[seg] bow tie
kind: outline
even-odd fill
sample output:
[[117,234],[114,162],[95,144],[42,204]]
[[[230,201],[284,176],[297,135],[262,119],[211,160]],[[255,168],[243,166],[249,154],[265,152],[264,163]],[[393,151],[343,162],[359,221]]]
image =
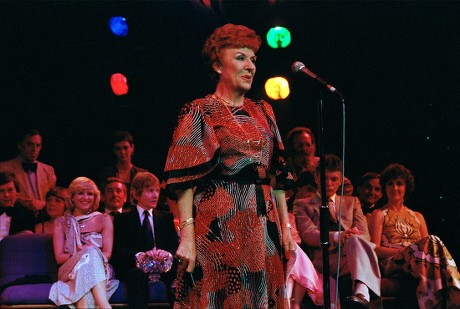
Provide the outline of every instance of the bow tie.
[[8,217],[9,215],[10,217],[12,216],[13,208],[14,207],[0,207],[0,215],[3,215],[3,213],[6,213]]
[[37,168],[37,163],[34,163],[22,162],[22,166],[25,172],[31,171],[32,172],[36,172]]

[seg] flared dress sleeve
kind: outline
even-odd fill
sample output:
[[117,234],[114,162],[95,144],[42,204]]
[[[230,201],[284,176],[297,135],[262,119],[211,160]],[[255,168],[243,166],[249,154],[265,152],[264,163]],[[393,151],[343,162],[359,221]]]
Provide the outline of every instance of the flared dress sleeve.
[[270,104],[264,101],[261,101],[261,106],[267,118],[268,123],[273,135],[273,152],[271,160],[271,173],[275,178],[275,189],[287,190],[293,187],[294,181],[292,174],[286,160],[286,154],[283,142],[278,128],[273,110]]
[[165,171],[167,179],[166,184],[169,191],[181,190],[193,187],[199,182],[199,180],[213,171],[219,163],[218,155],[219,143],[217,139],[210,120],[211,115],[206,113],[204,106],[206,99],[198,99],[190,103],[185,104],[179,113],[178,122],[174,132],[171,144],[169,149],[165,166]]

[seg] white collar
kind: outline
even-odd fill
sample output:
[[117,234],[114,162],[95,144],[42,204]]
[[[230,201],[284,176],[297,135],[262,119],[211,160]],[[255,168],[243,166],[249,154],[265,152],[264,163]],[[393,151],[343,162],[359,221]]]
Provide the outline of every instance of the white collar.
[[145,209],[138,205],[136,207],[140,218],[143,218],[144,211],[147,210],[152,217],[152,215],[153,209]]

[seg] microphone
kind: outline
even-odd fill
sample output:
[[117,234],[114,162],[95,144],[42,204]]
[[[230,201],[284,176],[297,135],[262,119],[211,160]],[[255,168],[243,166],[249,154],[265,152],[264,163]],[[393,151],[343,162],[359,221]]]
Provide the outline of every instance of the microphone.
[[342,95],[336,88],[329,84],[324,80],[320,77],[308,69],[302,62],[298,61],[297,61],[292,64],[292,70],[295,74],[296,73],[300,72],[318,81],[327,87],[331,92],[335,92],[336,93],[340,96],[342,97]]

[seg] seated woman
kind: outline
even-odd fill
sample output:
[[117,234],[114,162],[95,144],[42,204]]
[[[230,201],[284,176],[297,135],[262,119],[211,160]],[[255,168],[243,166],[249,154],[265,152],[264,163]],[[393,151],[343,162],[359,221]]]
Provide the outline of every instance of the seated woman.
[[35,225],[35,234],[41,234],[41,233],[53,235],[54,231],[54,220],[64,215],[65,207],[65,200],[67,197],[67,189],[60,187],[55,187],[49,191],[46,195],[45,213],[51,218],[49,220],[39,223]]
[[66,305],[79,308],[111,308],[108,300],[118,287],[119,281],[113,279],[113,271],[108,262],[111,256],[113,243],[113,224],[109,215],[94,211],[99,207],[100,193],[93,181],[85,177],[78,177],[71,182],[68,189],[68,196],[66,200],[67,212],[61,217],[55,220],[53,242],[56,261],[60,266],[58,274],[58,281],[51,288],[49,297],[57,306]]
[[379,258],[382,277],[387,276],[397,276],[403,273],[407,273],[419,280],[416,292],[419,308],[457,308],[460,301],[460,276],[454,260],[442,241],[436,236],[428,234],[428,230],[424,217],[419,213],[408,208],[405,204],[405,199],[414,191],[414,178],[410,171],[402,165],[394,163],[385,168],[381,175],[380,181],[388,202],[381,208],[374,211],[370,217],[369,226],[372,241],[376,244],[376,253]]

